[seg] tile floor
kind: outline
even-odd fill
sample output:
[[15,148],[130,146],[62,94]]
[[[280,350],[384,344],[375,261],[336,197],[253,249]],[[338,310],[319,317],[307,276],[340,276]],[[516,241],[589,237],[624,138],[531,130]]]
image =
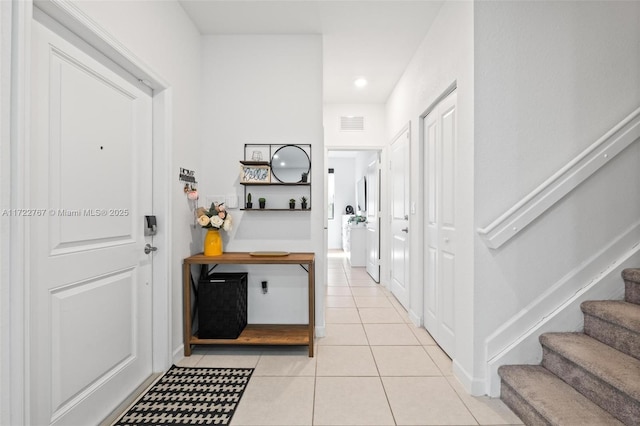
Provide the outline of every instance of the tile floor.
[[340,251],[331,251],[328,260],[328,280],[326,290],[326,337],[316,339],[316,356],[309,359],[306,347],[196,347],[192,355],[177,364],[184,366],[251,367],[255,370],[232,421],[233,426],[254,425],[366,425],[513,425],[522,423],[499,399],[468,396],[451,372],[451,361],[436,344],[426,330],[412,325],[404,309],[390,293],[372,280],[363,268],[350,268]]

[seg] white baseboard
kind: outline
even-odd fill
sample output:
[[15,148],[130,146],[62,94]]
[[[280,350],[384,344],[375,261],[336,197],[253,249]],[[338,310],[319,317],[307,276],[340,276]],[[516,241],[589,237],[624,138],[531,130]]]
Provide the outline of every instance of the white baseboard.
[[455,360],[453,360],[452,369],[454,375],[462,385],[466,392],[474,396],[478,396],[485,395],[486,391],[486,387],[485,380],[481,379],[475,378],[468,372]]
[[419,327],[423,325],[422,316],[421,316],[417,314],[411,309],[408,312],[409,319],[410,319],[415,326]]
[[173,363],[173,364],[177,364],[180,360],[184,358],[184,344],[180,344],[176,349],[175,348],[172,355]]

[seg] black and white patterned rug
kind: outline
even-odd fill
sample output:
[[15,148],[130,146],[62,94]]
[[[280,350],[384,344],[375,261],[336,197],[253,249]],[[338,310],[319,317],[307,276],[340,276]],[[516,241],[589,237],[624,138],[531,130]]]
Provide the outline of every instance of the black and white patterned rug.
[[196,368],[178,367],[174,366],[159,380],[116,422],[113,426],[209,425],[229,425],[243,393],[253,372],[253,368]]

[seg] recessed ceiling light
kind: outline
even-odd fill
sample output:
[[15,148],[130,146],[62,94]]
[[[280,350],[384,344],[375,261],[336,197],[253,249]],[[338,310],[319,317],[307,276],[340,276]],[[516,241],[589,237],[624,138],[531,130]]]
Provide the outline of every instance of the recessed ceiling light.
[[368,83],[366,79],[364,78],[358,78],[354,81],[354,85],[359,88],[365,87]]

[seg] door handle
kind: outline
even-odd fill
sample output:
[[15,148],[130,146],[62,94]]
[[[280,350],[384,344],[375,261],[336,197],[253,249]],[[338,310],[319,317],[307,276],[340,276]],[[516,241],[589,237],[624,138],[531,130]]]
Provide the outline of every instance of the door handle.
[[158,250],[158,248],[150,245],[151,244],[147,243],[144,248],[144,252],[145,254],[149,254]]
[[408,227],[401,229],[402,232],[408,233],[409,229],[408,231]]

